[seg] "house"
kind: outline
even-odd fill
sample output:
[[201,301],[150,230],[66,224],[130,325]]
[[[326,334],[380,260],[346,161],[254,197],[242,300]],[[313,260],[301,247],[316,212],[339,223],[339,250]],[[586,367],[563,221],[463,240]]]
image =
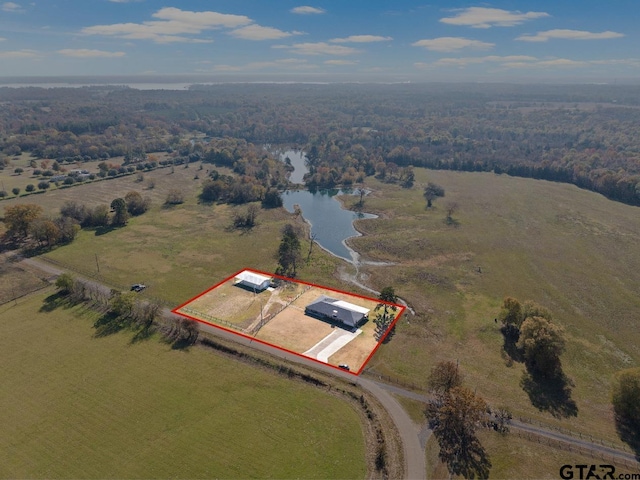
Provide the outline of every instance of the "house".
[[236,280],[235,284],[256,291],[260,291],[264,290],[270,286],[271,281],[271,277],[269,277],[245,270],[236,276],[235,279]]
[[367,318],[369,310],[365,308],[345,301],[339,300],[323,295],[310,304],[304,309],[307,315],[315,316],[324,319],[338,321],[349,327],[355,328],[363,319]]

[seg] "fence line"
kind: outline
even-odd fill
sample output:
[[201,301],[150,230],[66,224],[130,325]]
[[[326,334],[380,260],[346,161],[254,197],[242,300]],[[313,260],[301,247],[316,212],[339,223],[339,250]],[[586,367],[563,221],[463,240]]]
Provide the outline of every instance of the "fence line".
[[26,292],[14,296],[13,298],[0,302],[0,306],[4,305],[13,301],[17,301],[17,300],[29,295],[37,292],[46,288],[50,286],[49,282],[46,284],[42,285],[35,288]]
[[[129,287],[110,281],[98,273],[88,271],[78,267],[56,260],[41,255],[40,259],[46,262],[74,272],[80,275],[120,291],[128,291]],[[148,295],[142,292],[142,297],[166,307],[172,307],[173,303],[158,297]]]
[[633,469],[638,469],[639,464],[624,458],[605,453],[589,447],[572,444],[568,442],[533,433],[522,431],[512,427],[510,433],[524,439],[554,448],[591,457],[600,459],[609,462],[615,466],[619,466],[622,464],[626,467]]
[[600,445],[627,452],[627,453],[636,454],[628,445],[622,443],[618,444],[614,444],[613,442],[607,442],[600,438],[594,437],[590,434],[584,434],[580,432],[577,432],[557,426],[544,423],[530,417],[518,416],[518,420],[523,423],[534,425],[550,430],[554,430],[565,435],[594,443],[599,443]]
[[379,380],[383,380],[388,383],[394,384],[396,385],[414,390],[424,390],[424,386],[418,385],[414,383],[404,381],[395,377],[387,376],[389,375],[380,374],[371,369],[365,369],[362,375],[375,379]]
[[185,306],[180,309],[182,311],[196,317],[201,318],[215,324],[221,324],[236,330],[244,332],[244,330],[238,326],[229,322],[205,313]]
[[262,321],[255,326],[254,328],[247,332],[252,335],[256,335],[260,329],[284,310],[288,307],[311,288],[311,286],[306,286],[300,293],[283,306],[275,313],[268,317],[266,321]]

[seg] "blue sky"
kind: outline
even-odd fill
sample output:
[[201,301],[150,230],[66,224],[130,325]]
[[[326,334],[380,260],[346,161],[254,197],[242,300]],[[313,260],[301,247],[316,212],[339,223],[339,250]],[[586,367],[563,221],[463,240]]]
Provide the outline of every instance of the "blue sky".
[[394,81],[481,81],[526,80],[595,81],[640,80],[640,7],[638,0],[539,0],[533,1],[507,0],[472,3],[450,0],[418,1],[308,0],[72,0],[0,1],[0,76],[117,75],[168,74],[235,75],[250,79],[270,75],[346,79],[387,78]]

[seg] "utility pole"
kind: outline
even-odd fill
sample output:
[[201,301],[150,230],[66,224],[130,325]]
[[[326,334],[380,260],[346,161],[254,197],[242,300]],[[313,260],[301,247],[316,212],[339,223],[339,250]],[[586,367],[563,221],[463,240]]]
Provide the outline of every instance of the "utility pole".
[[97,271],[99,274],[100,272],[100,271],[98,259],[97,253],[96,252],[95,256]]

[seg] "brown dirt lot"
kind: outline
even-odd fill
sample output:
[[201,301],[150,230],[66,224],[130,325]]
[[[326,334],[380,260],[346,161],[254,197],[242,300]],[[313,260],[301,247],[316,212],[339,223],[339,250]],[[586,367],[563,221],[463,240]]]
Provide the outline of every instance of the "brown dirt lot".
[[332,332],[332,326],[322,321],[305,315],[303,311],[291,306],[289,306],[265,325],[258,333],[256,338],[301,354],[306,351]]
[[233,285],[233,280],[230,281],[205,294],[187,305],[186,307],[240,326],[244,328],[250,325],[260,313],[261,306],[264,306],[271,296],[271,292],[266,291],[256,294]]

